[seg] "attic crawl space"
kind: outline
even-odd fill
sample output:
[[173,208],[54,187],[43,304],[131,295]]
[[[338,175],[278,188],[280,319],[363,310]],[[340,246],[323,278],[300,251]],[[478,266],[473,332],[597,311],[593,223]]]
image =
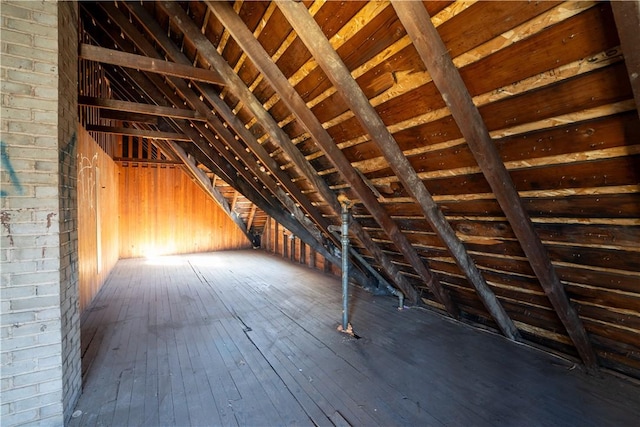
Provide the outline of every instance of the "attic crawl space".
[[[429,315],[447,318],[559,356],[590,375],[612,375],[631,382],[640,380],[640,14],[639,1],[239,1],[187,1],[13,2],[2,3],[2,227],[3,335],[3,371],[23,347],[4,345],[20,338],[20,330],[9,325],[36,322],[38,310],[61,306],[56,330],[61,362],[60,417],[69,420],[80,391],[81,323],[119,259],[243,249],[264,252],[339,277],[347,264],[351,286]],[[23,287],[44,277],[42,271],[53,272],[54,299],[43,306],[25,304],[40,295]],[[343,212],[348,223],[349,251],[341,250]],[[54,154],[51,169],[37,160],[45,152]],[[3,394],[17,387],[3,372]],[[6,414],[15,418],[20,405],[10,402]],[[51,257],[46,269],[38,260]],[[51,180],[51,190],[37,190]],[[26,346],[38,348],[37,338]]]

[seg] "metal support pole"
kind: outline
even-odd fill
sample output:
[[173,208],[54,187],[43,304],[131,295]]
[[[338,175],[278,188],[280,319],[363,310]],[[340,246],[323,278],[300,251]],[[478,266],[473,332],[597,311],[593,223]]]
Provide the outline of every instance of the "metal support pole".
[[342,241],[342,301],[343,305],[342,318],[342,330],[346,332],[349,330],[348,317],[348,286],[349,276],[348,272],[349,264],[349,216],[348,211],[349,205],[349,201],[342,201],[342,228],[341,232],[342,236],[341,243]]

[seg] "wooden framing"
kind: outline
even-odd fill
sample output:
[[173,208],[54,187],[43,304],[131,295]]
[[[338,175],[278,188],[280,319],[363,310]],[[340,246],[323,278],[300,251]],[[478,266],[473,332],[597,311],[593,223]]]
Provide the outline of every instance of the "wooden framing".
[[208,116],[202,115],[195,111],[191,110],[147,104],[136,102],[131,102],[113,99],[100,98],[87,96],[79,96],[78,101],[79,105],[95,107],[102,109],[113,110],[122,112],[139,113],[154,116],[192,120],[197,121],[206,121]]
[[[340,212],[339,203],[336,196],[322,179],[315,172],[308,162],[291,142],[288,137],[244,84],[217,51],[177,4],[169,2],[162,2],[157,5],[164,10],[193,42],[202,56],[206,58],[220,73],[229,89],[244,103],[261,122],[269,134],[283,149],[305,176],[319,191],[335,212]],[[408,301],[415,303],[417,299],[417,293],[413,287],[407,287],[404,282],[397,283],[400,273],[387,257],[359,225],[356,221],[352,221],[352,231],[373,254],[377,260],[407,297]]]
[[[463,245],[411,165],[399,148],[396,142],[338,55],[332,47],[304,5],[300,3],[283,2],[278,4],[281,10],[333,84],[342,94],[344,99],[362,126],[369,134],[380,149],[394,171],[409,193],[415,198],[432,227],[444,242],[460,267],[473,285],[483,303],[506,337],[514,340],[520,338],[516,327],[492,291],[487,284]],[[443,292],[432,284],[432,289],[439,297]]]
[[[338,55],[371,106],[364,121],[381,119],[393,139],[382,145],[385,135],[363,127],[361,110],[345,103],[344,90],[335,85],[302,40],[308,30],[292,28],[276,2],[236,2],[220,4],[199,0],[188,2],[86,2],[78,4],[79,31],[79,64],[80,122],[106,153],[122,165],[157,170],[183,163],[172,147],[179,147],[230,206],[237,195],[237,213],[248,230],[261,234],[267,211],[302,240],[312,253],[336,254],[337,238],[326,230],[338,221],[335,196],[341,193],[353,201],[351,213],[355,221],[353,260],[364,283],[374,284],[375,273],[362,267],[370,264],[397,289],[416,287],[419,303],[441,312],[444,305],[426,284],[430,274],[438,278],[463,322],[501,329],[487,301],[499,301],[525,341],[572,358],[581,358],[590,370],[590,355],[600,367],[640,379],[638,298],[640,215],[640,122],[638,93],[640,2],[421,2],[464,83],[448,92],[437,78],[428,61],[392,2],[302,2]],[[483,147],[473,150],[468,124],[477,122],[455,103],[457,89],[470,93],[500,159],[477,161],[477,154],[496,156]],[[503,171],[487,170],[492,161],[507,171],[527,218],[539,241],[532,244],[501,198]],[[433,205],[419,201],[381,149],[397,147],[399,161],[410,166],[431,195]],[[450,227],[444,234],[426,219],[425,208],[440,208]],[[287,241],[287,253],[299,260],[302,243]],[[193,79],[201,73],[217,73],[217,83]],[[581,343],[581,332],[570,329],[575,318],[588,336]],[[337,267],[318,257],[318,264],[337,274]],[[540,285],[550,273],[553,289]],[[542,261],[529,254],[542,246]],[[420,4],[398,3],[404,9],[420,8]],[[574,311],[564,321],[563,303]],[[481,296],[486,283],[495,296]],[[467,255],[450,249],[462,243]],[[178,140],[144,138],[171,135]],[[170,175],[186,183],[181,171]],[[429,54],[440,50],[429,42]],[[277,253],[284,252],[280,234]],[[234,87],[222,80],[221,69]],[[475,266],[463,264],[470,255]],[[421,26],[419,37],[429,36]]]
[[[234,171],[220,169],[218,173],[225,181],[236,186],[241,185],[243,194],[253,194],[251,201],[273,217],[281,220],[286,227],[293,230],[311,246],[328,260],[336,265],[340,265],[341,260],[326,249],[320,249],[323,245],[323,239],[317,231],[301,231],[304,227],[287,215],[280,215],[272,208],[256,199],[255,194],[261,194],[262,190],[251,176],[245,176],[244,184],[240,184],[235,174],[246,175],[244,164],[233,166],[227,162],[235,161],[223,147],[219,147],[220,153],[227,157],[226,161],[208,145],[218,143],[209,129],[203,127],[197,122],[193,123],[197,130],[186,124],[180,124],[179,120],[173,119],[190,139],[202,152],[207,159],[200,159],[210,167],[214,165],[227,165]],[[101,7],[130,34],[130,38],[138,43],[138,48],[142,50],[149,55],[158,55],[150,45],[144,44],[144,37],[135,33],[135,29],[129,25],[120,12],[111,5],[102,3]],[[186,85],[181,80],[168,77],[182,94],[205,115],[206,108]],[[369,280],[359,269],[351,268],[352,275],[355,280],[365,286],[369,284]],[[148,94],[166,86],[155,81],[156,89],[147,86],[144,92]],[[227,130],[227,134],[221,134],[230,143],[235,141]],[[164,95],[168,100],[176,95],[170,91],[164,91]],[[215,125],[215,117],[209,114],[209,122]],[[300,218],[308,221],[304,214],[297,214],[295,219]],[[198,132],[205,137],[209,135],[207,144],[203,141]],[[255,162],[246,162],[248,166],[258,167]],[[267,202],[270,197],[263,193],[261,197]],[[155,97],[154,101],[162,103],[163,99]],[[282,190],[278,189],[275,194],[283,195]],[[225,129],[221,126],[215,126],[218,130]],[[292,202],[288,206],[297,208]],[[313,241],[309,240],[309,236],[314,236]],[[178,104],[180,100],[176,99],[174,105]],[[134,78],[138,84],[143,83]],[[243,153],[241,158],[245,157],[247,153]],[[249,186],[254,187],[250,191]]]
[[212,2],[207,2],[209,7],[231,34],[247,55],[261,71],[265,77],[273,86],[290,109],[296,116],[351,186],[358,196],[402,253],[409,261],[414,269],[426,280],[427,284],[434,292],[452,316],[458,317],[457,309],[447,293],[443,290],[436,277],[422,261],[406,237],[391,218],[380,205],[374,195],[358,173],[335,144],[333,140],[302,99],[239,18],[237,14],[226,3]]
[[160,139],[178,141],[190,141],[190,139],[184,135],[179,133],[157,131],[141,129],[110,126],[92,125],[87,125],[86,127],[87,131],[120,135],[133,136],[154,139]]
[[590,369],[597,369],[597,359],[585,329],[575,310],[571,305],[547,252],[536,232],[524,207],[513,182],[489,134],[487,128],[447,50],[432,22],[428,13],[421,3],[395,2],[392,4],[449,108],[482,171],[506,216],[545,292],[574,343],[585,365]]
[[[301,210],[286,192],[275,183],[260,167],[256,161],[247,158],[247,154],[244,149],[225,126],[213,114],[208,114],[208,124],[232,151],[260,181],[264,185],[269,189],[294,216],[320,243],[323,239],[321,233],[314,224]],[[323,229],[329,225],[319,214],[295,185],[289,179],[252,135],[243,128],[245,131],[242,135],[257,156],[259,161],[266,166],[273,175],[279,179],[282,184],[296,199],[318,223]],[[175,62],[185,64],[190,63],[179,50],[173,45],[171,41],[160,36],[162,33],[155,31],[150,31]],[[187,88],[179,82],[175,82],[180,88],[180,92],[189,99],[196,109],[204,114],[207,114],[207,107]],[[138,5],[126,4],[134,14],[144,14],[145,10]],[[151,47],[139,45],[148,55],[155,54]],[[219,147],[221,153],[227,153],[224,146]],[[209,141],[215,145],[219,144],[214,138]],[[244,173],[244,167],[240,167],[240,173]],[[149,25],[153,25],[151,20],[146,19]],[[209,130],[199,129],[206,134]],[[112,11],[113,16],[117,16],[115,11]]]
[[616,24],[617,31],[619,36],[629,77],[633,91],[639,118],[640,116],[640,32],[640,0],[631,0],[627,1],[612,1],[611,4]]
[[162,60],[115,50],[104,48],[83,43],[80,45],[79,54],[79,58],[123,67],[130,68],[176,77],[216,84],[222,84],[219,76],[215,71],[196,68],[195,67],[172,63]]

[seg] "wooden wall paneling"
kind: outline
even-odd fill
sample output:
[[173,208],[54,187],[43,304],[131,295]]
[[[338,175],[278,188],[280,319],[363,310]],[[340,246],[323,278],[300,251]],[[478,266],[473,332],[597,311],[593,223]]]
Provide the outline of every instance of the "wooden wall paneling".
[[273,253],[276,254],[278,253],[278,243],[280,238],[280,234],[279,225],[274,219],[273,224]]
[[124,258],[176,253],[183,253],[247,248],[250,244],[242,232],[199,186],[190,179],[182,169],[171,166],[162,166],[148,165],[144,167],[122,167],[120,186],[123,190],[120,197],[121,235],[120,256]]
[[119,257],[118,197],[119,191],[118,174],[120,169],[103,150],[85,129],[79,124],[78,131],[78,142],[77,151],[78,173],[78,264],[80,299],[80,310],[83,311],[100,289]]

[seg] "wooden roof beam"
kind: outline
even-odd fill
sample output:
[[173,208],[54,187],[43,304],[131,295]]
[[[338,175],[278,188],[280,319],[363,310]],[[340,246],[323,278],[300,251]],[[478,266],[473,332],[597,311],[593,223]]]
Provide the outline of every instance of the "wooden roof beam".
[[356,193],[365,206],[404,256],[418,273],[426,280],[428,286],[453,316],[457,318],[457,309],[449,296],[438,283],[437,277],[429,270],[395,222],[379,203],[376,197],[340,149],[336,146],[334,141],[289,82],[245,25],[239,17],[227,3],[208,1],[208,5],[246,54],[258,68],[266,79],[278,93],[280,97],[318,144],[343,177]]
[[[172,20],[197,48],[202,58],[206,59],[220,73],[228,87],[257,118],[273,140],[280,145],[308,181],[312,183],[332,209],[338,214],[341,210],[337,197],[290,140],[284,131],[279,127],[275,121],[244,83],[235,73],[218,53],[215,47],[200,31],[179,5],[173,2],[159,2],[158,6],[163,9]],[[406,287],[402,281],[401,273],[386,255],[370,237],[357,221],[353,220],[351,229],[359,240],[370,250],[381,266],[405,294],[408,301],[415,303],[417,299],[417,292],[412,286]]]
[[78,104],[84,106],[97,107],[103,109],[134,113],[138,113],[156,116],[184,119],[199,121],[207,121],[207,116],[192,110],[175,108],[171,107],[148,104],[111,99],[101,98],[86,96],[78,96]]
[[257,208],[255,204],[252,204],[247,222],[247,228],[250,230],[254,220],[256,212],[256,208]]
[[138,113],[131,113],[123,111],[112,110],[104,109],[100,109],[99,114],[100,119],[110,120],[114,120],[131,123],[142,123],[151,125],[158,126],[159,122],[159,117],[146,114]]
[[86,126],[87,131],[121,135],[147,138],[154,139],[159,139],[179,141],[190,141],[192,140],[183,134],[178,133],[157,131],[131,128],[96,125],[89,125]]
[[499,301],[489,287],[472,259],[415,171],[398,146],[395,140],[337,53],[333,48],[303,3],[287,1],[278,3],[280,9],[332,83],[343,96],[343,98],[363,128],[380,149],[393,171],[418,204],[433,229],[446,245],[461,269],[475,288],[480,299],[504,335],[513,340],[519,339],[519,332]]
[[221,85],[223,84],[217,72],[196,67],[173,63],[164,60],[160,58],[154,58],[91,45],[82,43],[80,46],[79,53],[79,58],[92,61],[145,71],[191,80],[200,81]]
[[640,0],[632,0],[628,1],[615,1],[609,2],[612,8],[621,45],[635,100],[638,115],[640,116],[640,16]]
[[545,292],[565,327],[584,363],[588,369],[597,369],[597,358],[585,329],[575,310],[571,305],[547,252],[535,230],[509,174],[491,138],[486,126],[445,46],[422,3],[391,1],[395,10],[438,89],[441,93],[484,175],[491,187]]

